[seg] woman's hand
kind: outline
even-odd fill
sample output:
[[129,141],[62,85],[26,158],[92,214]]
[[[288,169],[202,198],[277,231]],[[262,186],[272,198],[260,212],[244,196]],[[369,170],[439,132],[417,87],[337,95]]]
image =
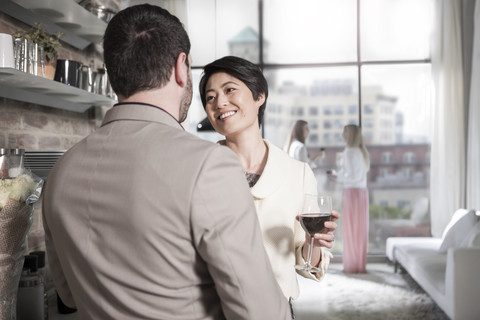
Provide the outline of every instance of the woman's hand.
[[[340,213],[336,210],[332,210],[332,216],[330,221],[325,222],[325,227],[328,228],[328,232],[324,233],[318,233],[314,234],[314,246],[312,252],[312,266],[318,266],[321,261],[321,247],[324,247],[330,249],[333,247],[333,243],[335,238],[334,233],[338,226],[336,222],[334,222],[340,218]],[[303,246],[302,256],[306,259],[308,252],[308,244],[310,243],[311,239],[308,233],[305,233],[305,242]],[[299,220],[299,216],[296,216],[297,220]]]
[[[328,232],[324,233],[315,233],[314,236],[315,240],[313,243],[313,247],[324,247],[330,249],[333,247],[333,242],[335,239],[334,231],[337,230],[338,225],[335,221],[340,218],[340,213],[336,210],[332,210],[332,220],[325,222],[325,227],[328,228]],[[305,243],[310,243],[310,235],[305,232]],[[297,220],[300,218],[297,216]]]
[[[325,222],[325,227],[328,228],[328,232],[324,233],[318,233],[314,234],[314,247],[325,247],[329,249],[333,247],[333,243],[335,239],[334,232],[338,226],[336,222],[334,222],[340,218],[340,213],[336,210],[332,210],[332,214],[331,221]],[[306,232],[305,242],[310,244],[310,236]]]
[[336,180],[337,179],[337,175],[335,171],[333,170],[327,170],[326,173],[329,178],[333,180]]

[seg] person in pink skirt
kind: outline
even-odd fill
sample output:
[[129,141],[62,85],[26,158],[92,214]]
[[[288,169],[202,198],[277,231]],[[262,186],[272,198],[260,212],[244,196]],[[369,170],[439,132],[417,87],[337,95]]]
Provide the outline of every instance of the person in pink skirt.
[[343,183],[343,199],[342,203],[343,209],[343,264],[345,273],[366,273],[366,262],[368,238],[369,200],[367,185],[367,176],[370,166],[369,154],[363,142],[361,128],[356,125],[348,125],[344,127],[343,135],[346,145],[343,154],[343,164],[337,173],[331,173],[330,176],[338,181]]

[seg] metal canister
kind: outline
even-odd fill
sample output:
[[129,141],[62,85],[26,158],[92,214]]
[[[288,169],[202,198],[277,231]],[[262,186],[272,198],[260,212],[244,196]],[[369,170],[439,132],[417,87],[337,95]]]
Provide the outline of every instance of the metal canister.
[[23,149],[18,149],[0,148],[0,178],[4,179],[7,178],[14,178],[19,175],[22,171],[23,167],[24,156],[25,150]]
[[87,92],[94,93],[94,75],[90,67],[86,65],[82,65],[82,83],[81,88],[87,91]]

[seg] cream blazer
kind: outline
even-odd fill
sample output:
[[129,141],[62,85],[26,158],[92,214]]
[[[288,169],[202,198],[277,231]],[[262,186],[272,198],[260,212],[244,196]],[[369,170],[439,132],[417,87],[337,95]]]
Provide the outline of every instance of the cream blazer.
[[[305,234],[300,224],[296,219],[296,215],[300,214],[303,206],[303,197],[304,193],[317,194],[317,183],[314,175],[308,164],[293,159],[285,152],[265,139],[268,149],[268,159],[262,175],[257,182],[250,190],[253,197],[258,217],[262,231],[264,244],[276,278],[285,296],[295,298],[299,296],[299,291],[294,264],[303,265],[305,262],[302,256],[302,248],[305,238]],[[320,267],[322,271],[315,276],[308,272],[298,271],[303,277],[319,280],[324,276],[332,255],[327,249],[322,248],[322,261]]]

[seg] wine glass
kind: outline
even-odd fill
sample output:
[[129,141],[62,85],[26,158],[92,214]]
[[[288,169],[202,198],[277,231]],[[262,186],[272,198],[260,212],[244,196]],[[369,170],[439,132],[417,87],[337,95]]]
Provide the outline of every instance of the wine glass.
[[302,270],[314,273],[321,271],[320,269],[312,266],[311,261],[312,250],[314,241],[314,234],[328,232],[328,228],[325,227],[324,223],[331,220],[332,202],[332,197],[329,195],[320,195],[304,194],[304,203],[302,212],[299,216],[300,223],[305,232],[309,234],[310,238],[310,242],[308,247],[307,260],[303,266],[295,266],[295,270]]

